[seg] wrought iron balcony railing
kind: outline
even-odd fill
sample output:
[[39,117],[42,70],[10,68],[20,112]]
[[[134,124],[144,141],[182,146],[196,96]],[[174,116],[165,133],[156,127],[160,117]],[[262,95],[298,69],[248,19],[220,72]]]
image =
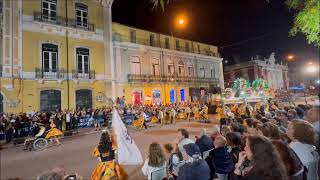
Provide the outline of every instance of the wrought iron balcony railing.
[[81,29],[86,31],[90,31],[94,32],[95,30],[94,24],[88,23],[78,22],[74,19],[67,18],[59,16],[54,16],[46,15],[41,12],[34,12],[34,19],[35,21],[48,23],[62,26],[74,28]]
[[79,72],[79,70],[72,70],[72,78],[75,79],[95,79],[95,71],[93,70],[86,72]]
[[62,79],[66,78],[66,71],[65,73],[64,69],[52,69],[40,68],[36,68],[35,70],[35,74],[37,79]]
[[216,78],[203,77],[185,76],[170,75],[166,76],[154,75],[148,75],[132,74],[128,74],[128,81],[131,82],[195,82],[210,83],[214,83],[218,82],[218,79]]

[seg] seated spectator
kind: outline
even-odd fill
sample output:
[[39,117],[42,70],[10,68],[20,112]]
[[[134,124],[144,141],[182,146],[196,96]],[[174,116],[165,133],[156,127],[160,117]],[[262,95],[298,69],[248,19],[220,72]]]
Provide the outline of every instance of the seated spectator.
[[170,144],[165,144],[164,147],[166,156],[168,157],[166,158],[168,163],[167,162],[168,166],[168,170],[170,174],[175,170],[178,174],[178,166],[177,168],[178,163],[182,161],[183,159],[182,155],[177,146],[175,153],[174,151],[173,153],[173,146]]
[[231,149],[230,153],[232,156],[233,162],[236,163],[238,162],[239,154],[241,151],[242,143],[243,145],[242,139],[240,134],[236,132],[231,132],[226,135],[227,146],[228,145]]
[[210,177],[210,169],[206,161],[201,159],[201,155],[199,147],[195,144],[194,143],[190,143],[183,146],[184,150],[185,151],[187,155],[186,164],[180,167],[177,180],[208,180]]
[[153,142],[149,147],[149,154],[147,159],[146,159],[142,168],[142,171],[145,176],[148,176],[148,180],[151,180],[151,173],[155,171],[165,167],[166,165],[165,161],[164,154],[160,145],[159,143]]
[[292,149],[287,146],[286,144],[281,141],[272,141],[273,146],[275,147],[279,154],[285,166],[287,174],[288,175],[290,180],[303,180],[303,177],[304,167],[302,163],[299,158]]
[[212,140],[213,142],[214,140],[217,136],[222,135],[220,133],[220,129],[217,125],[215,126],[214,126],[211,134],[210,135],[210,136]]
[[[287,180],[286,170],[284,165],[278,153],[271,143],[267,138],[260,136],[248,136],[246,140],[246,144],[243,152],[239,153],[239,160],[235,167],[234,176],[231,177],[232,180],[237,180],[237,179],[241,180],[245,179],[246,180]],[[246,165],[245,161],[249,161],[248,165]]]
[[315,143],[316,139],[316,135],[312,125],[309,123],[305,121],[297,120],[293,120],[290,124],[289,122],[287,134],[289,138],[291,138],[292,142],[289,145],[297,155],[299,157],[303,164],[308,170],[308,180],[318,180],[318,174],[317,167],[318,169],[319,156],[316,150]]
[[201,154],[203,154],[203,152],[209,150],[213,148],[213,143],[212,139],[208,136],[207,137],[206,129],[202,129],[202,134],[200,138],[195,137],[197,138],[195,144],[197,144],[199,146]]
[[316,106],[307,111],[306,116],[303,118],[307,121],[312,124],[315,130],[319,135],[320,131],[320,107],[318,106]]
[[193,140],[189,138],[189,134],[187,130],[183,129],[179,129],[178,132],[179,142],[178,147],[184,158],[185,154],[185,151],[183,147],[185,145],[190,143],[194,143],[194,141]]
[[298,106],[296,107],[295,108],[296,113],[297,111],[297,115],[298,119],[303,119],[305,114],[304,108],[303,110],[302,108]]
[[280,140],[280,132],[278,126],[272,123],[268,122],[260,125],[258,125],[258,135],[264,136],[270,138],[272,140]]
[[234,169],[234,164],[232,158],[232,156],[230,155],[226,146],[226,140],[223,136],[219,136],[214,140],[215,149],[211,150],[209,154],[209,160],[207,160],[211,166],[211,176],[212,178],[215,172],[220,180],[225,180],[228,178],[228,174],[232,172]]
[[287,113],[289,121],[290,120],[296,119],[300,119],[301,118],[297,115],[297,111],[295,109],[291,109],[287,111],[289,112]]

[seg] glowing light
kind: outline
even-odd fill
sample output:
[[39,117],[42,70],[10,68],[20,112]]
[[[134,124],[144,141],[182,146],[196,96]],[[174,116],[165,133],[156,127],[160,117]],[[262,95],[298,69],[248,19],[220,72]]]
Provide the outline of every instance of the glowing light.
[[179,19],[178,23],[181,25],[183,25],[185,22],[185,20],[183,19]]
[[317,71],[317,68],[315,66],[311,65],[312,66],[308,66],[306,69],[307,72],[309,73],[313,73]]
[[240,94],[243,95],[246,93],[243,91],[241,91]]
[[317,81],[316,79],[316,84],[320,84],[320,79],[318,79]]

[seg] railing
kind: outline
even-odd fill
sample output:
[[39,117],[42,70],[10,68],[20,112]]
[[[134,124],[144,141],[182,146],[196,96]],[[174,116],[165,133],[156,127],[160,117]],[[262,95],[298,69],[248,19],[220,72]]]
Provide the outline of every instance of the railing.
[[218,82],[218,79],[214,78],[201,77],[187,76],[181,76],[171,75],[167,76],[153,75],[146,75],[132,74],[128,74],[128,81],[131,82],[200,82],[209,83]]
[[120,35],[119,33],[114,33],[113,36],[113,41],[122,42],[129,42],[153,47],[157,47],[165,49],[175,50],[179,51],[192,53],[199,54],[203,55],[216,57],[220,57],[219,53],[217,53],[212,50],[208,48],[204,48],[200,49],[200,51],[195,47],[192,48],[192,44],[189,40],[189,48],[186,47],[184,42],[182,40],[180,43],[179,49],[176,49],[175,43],[172,43],[172,39],[170,36],[169,40],[170,39],[169,47],[166,47],[166,44],[164,40],[163,42],[163,36],[161,36],[161,42],[159,42],[158,38],[156,35],[156,39],[151,43],[149,38],[135,38],[133,42],[132,39],[128,36]]
[[72,70],[72,78],[75,79],[95,79],[95,71],[93,70],[86,72],[88,73],[82,72],[77,71],[79,70]]
[[64,79],[66,77],[66,73],[65,73],[64,69],[50,69],[40,68],[36,68],[35,70],[36,78],[39,79]]
[[80,25],[77,25],[77,24],[76,20],[72,19],[64,18],[66,17],[56,16],[49,16],[45,15],[41,12],[34,12],[34,20],[39,22],[43,22],[58,25],[68,27],[80,29],[88,31],[90,31],[94,32],[95,30],[94,24],[89,23]]
[[68,19],[68,27],[71,27],[84,30],[89,31],[90,31],[94,32],[95,30],[94,24],[88,23],[87,24],[81,23],[83,25],[78,25],[76,21],[77,20],[72,19]]

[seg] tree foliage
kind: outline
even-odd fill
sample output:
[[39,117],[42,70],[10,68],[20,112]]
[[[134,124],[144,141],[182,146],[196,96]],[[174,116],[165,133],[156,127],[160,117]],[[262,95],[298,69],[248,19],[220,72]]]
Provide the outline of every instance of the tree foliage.
[[295,14],[293,26],[290,31],[290,35],[295,36],[298,32],[303,33],[306,37],[308,43],[313,44],[320,46],[320,29],[319,25],[320,13],[320,1],[318,0],[286,0],[286,3],[289,9],[295,10]]

